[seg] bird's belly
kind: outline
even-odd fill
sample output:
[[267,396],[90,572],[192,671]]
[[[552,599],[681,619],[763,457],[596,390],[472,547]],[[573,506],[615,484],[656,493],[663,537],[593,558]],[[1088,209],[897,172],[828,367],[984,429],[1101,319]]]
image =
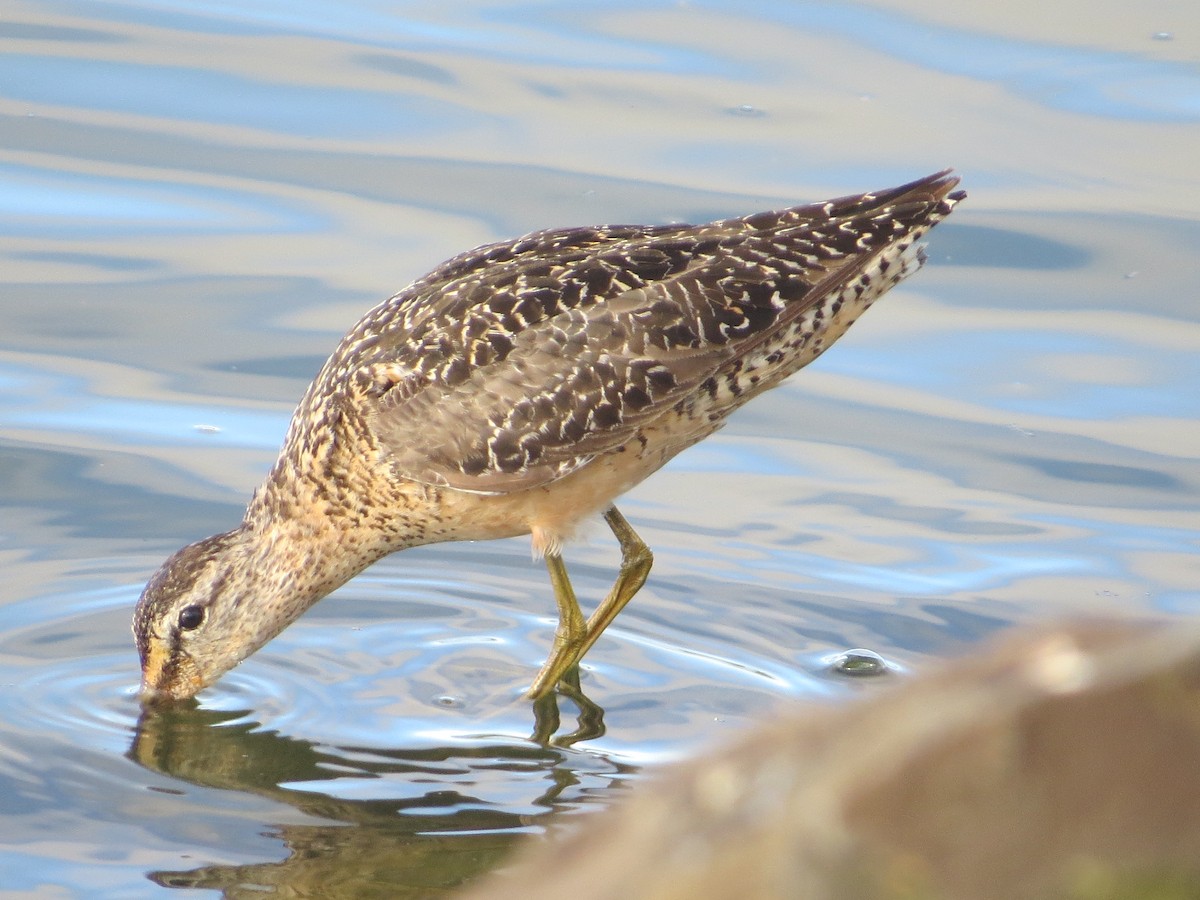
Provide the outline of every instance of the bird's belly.
[[[539,487],[505,493],[483,494],[443,489],[440,497],[441,517],[453,526],[445,540],[484,540],[531,534],[535,553],[557,552],[574,537],[580,527],[606,510],[617,498],[652,474],[677,453],[720,426],[705,427],[701,434],[691,427],[682,429],[660,419],[636,433],[634,439],[620,447],[609,449],[569,474]],[[683,414],[677,409],[664,418],[678,418]]]

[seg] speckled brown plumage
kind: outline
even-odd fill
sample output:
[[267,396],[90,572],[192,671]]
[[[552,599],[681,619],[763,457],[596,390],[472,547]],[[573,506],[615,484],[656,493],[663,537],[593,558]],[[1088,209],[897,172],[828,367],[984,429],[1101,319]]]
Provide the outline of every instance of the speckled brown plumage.
[[[282,453],[236,530],[190,545],[168,560],[144,591],[134,619],[147,695],[190,696],[264,643],[325,594],[382,556],[419,543],[532,534],[535,550],[547,555],[562,622],[552,655],[533,689],[536,695],[552,689],[641,585],[651,554],[610,504],[678,452],[715,431],[735,408],[816,358],[880,295],[923,264],[919,239],[964,197],[946,172],[898,188],[698,226],[612,226],[545,231],[460,254],[371,311],[347,334],[310,387],[294,416]],[[559,553],[579,522],[602,511],[620,540],[626,560],[616,586],[587,624],[582,621]]]

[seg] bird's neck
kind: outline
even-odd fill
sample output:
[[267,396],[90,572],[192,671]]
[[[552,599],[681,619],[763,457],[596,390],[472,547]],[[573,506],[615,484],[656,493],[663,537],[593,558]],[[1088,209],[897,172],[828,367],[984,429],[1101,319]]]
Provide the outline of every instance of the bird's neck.
[[240,531],[246,556],[279,584],[267,586],[275,595],[287,595],[307,608],[382,557],[399,550],[426,542],[420,527],[419,506],[428,498],[414,496],[426,490],[417,484],[376,482],[367,485],[328,471],[315,473],[285,453],[250,501]]

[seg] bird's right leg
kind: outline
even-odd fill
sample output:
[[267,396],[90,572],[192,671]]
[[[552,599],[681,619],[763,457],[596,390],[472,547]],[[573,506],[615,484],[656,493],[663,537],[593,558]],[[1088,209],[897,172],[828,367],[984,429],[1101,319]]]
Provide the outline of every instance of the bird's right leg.
[[537,700],[552,691],[569,668],[578,662],[587,636],[587,623],[580,608],[564,562],[559,552],[546,553],[545,559],[559,612],[559,622],[550,654],[539,672],[527,694],[531,699]]
[[568,670],[579,662],[600,636],[643,585],[653,564],[653,553],[614,506],[605,511],[604,518],[619,541],[622,552],[622,561],[616,581],[588,620],[584,619],[560,553],[547,553],[546,562],[559,610],[559,624],[551,652],[527,694],[530,698],[537,699],[552,691]]

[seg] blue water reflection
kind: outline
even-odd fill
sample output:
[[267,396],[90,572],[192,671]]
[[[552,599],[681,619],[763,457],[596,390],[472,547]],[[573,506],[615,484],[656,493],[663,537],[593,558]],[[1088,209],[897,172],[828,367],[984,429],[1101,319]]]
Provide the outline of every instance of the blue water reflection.
[[216,405],[142,401],[98,395],[87,379],[25,365],[15,365],[0,358],[0,385],[13,392],[11,401],[0,417],[0,426],[8,431],[25,430],[67,433],[92,432],[119,444],[142,446],[175,445],[191,440],[224,447],[275,448],[281,443],[290,415],[282,411],[245,410]]
[[50,169],[0,162],[0,235],[64,238],[103,235],[131,236],[162,233],[211,234],[268,231],[272,233],[295,233],[324,230],[329,221],[317,211],[256,194],[213,187]]
[[[347,44],[421,52],[454,51],[493,59],[571,68],[582,66],[684,73],[704,71],[739,78],[739,67],[716,55],[686,46],[658,32],[615,38],[592,20],[593,5],[560,2],[481,4],[410,9],[401,17],[391,5],[362,0],[340,4],[262,0],[242,4],[206,3],[202,11],[189,0],[163,0],[153,3],[120,3],[92,0],[88,11],[111,22],[139,22],[199,33],[257,36],[302,35],[336,39]],[[675,4],[613,3],[607,9],[615,13],[675,8]]]
[[0,83],[9,97],[28,102],[157,116],[275,131],[298,136],[335,136],[345,139],[424,135],[447,132],[467,122],[465,113],[456,114],[453,105],[431,98],[389,92],[277,83],[203,69],[95,60],[10,54],[0,55]]
[[[1097,572],[1099,567],[1109,574],[1119,573],[1119,568],[1096,557],[1070,557],[1047,551],[1043,545],[1011,545],[1004,554],[991,549],[930,542],[922,544],[923,553],[917,560],[907,560],[887,566],[861,565],[820,555],[793,551],[788,553],[772,552],[767,561],[745,564],[751,570],[782,571],[829,584],[837,584],[849,591],[868,591],[910,597],[944,596],[948,594],[993,591],[1008,587],[1024,579],[1047,574],[1059,576]],[[911,544],[899,549],[911,553]]]
[[[903,346],[881,353],[878,345],[873,348],[852,347],[821,362],[826,371],[936,392],[940,396],[985,404],[1013,413],[1069,419],[1109,420],[1125,416],[1159,416],[1167,418],[1200,418],[1200,359],[1192,348],[1160,346],[1133,333],[1120,337],[1054,327],[993,329],[956,333],[951,341],[941,329],[905,335]],[[920,365],[913,365],[912,352],[919,353]]]
[[[434,894],[500,860],[507,834],[543,829],[547,815],[606,805],[628,781],[773,714],[779,703],[877,690],[830,673],[830,655],[857,646],[882,654],[894,681],[1014,624],[1079,615],[1196,614],[1200,507],[1200,334],[1195,297],[1200,78],[1187,53],[1191,8],[1097,16],[1084,0],[1062,0],[1059,20],[1087,24],[1061,32],[1019,5],[993,4],[984,16],[933,2],[492,2],[429,4],[310,0],[28,0],[4,12],[0,38],[0,652],[0,880],[12,891],[144,896],[150,883],[215,891],[299,893],[418,879]],[[231,527],[273,459],[295,402],[340,335],[367,307],[458,249],[546,225],[712,218],[898,182],[954,164],[971,196],[929,239],[930,262],[815,364],[635,490],[621,507],[657,553],[649,583],[589,655],[581,683],[588,700],[564,700],[555,737],[585,734],[569,746],[531,739],[535,713],[520,697],[554,637],[554,598],[526,539],[415,548],[385,560],[325,600],[177,717],[141,716],[129,613],[148,575],[182,543]],[[619,554],[603,528],[567,549],[573,578],[585,606],[609,589]]]
[[[840,39],[861,43],[915,65],[1005,86],[1027,99],[1054,109],[1111,118],[1186,123],[1200,120],[1200,77],[1192,64],[1146,59],[1144,54],[1107,52],[1057,44],[1046,41],[1023,41],[1008,35],[1000,37],[962,28],[938,27],[925,17],[910,16],[874,7],[827,3],[756,3],[747,4],[757,20],[775,20],[804,31],[822,30]],[[1148,27],[1143,39],[1148,46],[1153,35]]]

